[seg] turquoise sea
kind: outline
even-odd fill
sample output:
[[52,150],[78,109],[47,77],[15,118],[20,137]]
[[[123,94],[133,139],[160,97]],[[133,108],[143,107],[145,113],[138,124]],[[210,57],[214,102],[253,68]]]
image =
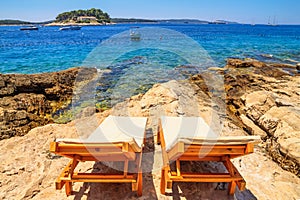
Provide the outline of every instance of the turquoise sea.
[[[146,91],[154,84],[176,79],[184,79],[189,75],[214,66],[223,67],[228,57],[241,58],[249,57],[268,62],[279,62],[291,64],[300,63],[300,26],[232,25],[210,25],[174,24],[133,24],[139,27],[138,31],[142,40],[132,41],[130,37],[130,30],[132,30],[132,23],[106,26],[86,26],[76,31],[59,31],[59,27],[40,27],[38,31],[20,31],[18,26],[0,26],[0,73],[20,73],[27,74],[58,71],[78,66],[95,67],[99,69],[99,79],[92,87],[76,92],[81,94],[80,98],[76,97],[72,104],[65,111],[61,110],[54,115],[59,116],[64,112],[73,112],[72,107],[83,107],[96,104],[100,107],[110,107],[127,98]],[[216,88],[215,82],[207,79],[207,83]],[[66,116],[74,116],[67,113]]]
[[[104,41],[115,35],[129,30],[132,24],[118,24],[120,25],[102,26],[87,26],[78,31],[59,31],[59,27],[40,27],[38,31],[20,31],[18,26],[0,26],[0,73],[38,73],[56,71],[82,65],[91,52]],[[177,31],[193,39],[207,52],[214,62],[214,65],[221,67],[225,65],[225,59],[229,57],[235,57],[239,58],[250,57],[264,61],[279,62],[294,64],[300,62],[300,26],[275,26],[257,25],[253,26],[249,25],[214,25],[170,24],[134,24],[134,26],[145,27],[165,28]],[[153,51],[146,53],[145,49],[139,52],[123,54],[121,66],[126,67],[126,65],[131,63],[131,59],[140,59],[157,63],[162,66],[167,65],[180,65],[185,63],[180,61],[174,62],[175,59],[171,59],[159,51]],[[155,61],[150,61],[153,57]]]

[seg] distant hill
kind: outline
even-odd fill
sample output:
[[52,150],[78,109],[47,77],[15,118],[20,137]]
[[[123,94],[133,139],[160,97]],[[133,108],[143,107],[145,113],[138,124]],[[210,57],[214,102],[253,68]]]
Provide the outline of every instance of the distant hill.
[[32,24],[30,22],[18,20],[4,19],[6,20],[0,20],[0,25],[17,25]]
[[158,20],[158,22],[163,23],[167,23],[182,24],[208,24],[208,21],[201,20],[195,19],[168,19],[164,20]]
[[54,20],[47,21],[43,22],[31,22],[19,20],[6,19],[4,20],[0,20],[0,25],[23,25],[34,24],[38,24],[42,25],[43,24],[47,24],[53,22]]
[[155,20],[144,19],[128,18],[113,18],[112,17],[111,22],[116,23],[156,23],[159,21]]
[[115,23],[165,23],[182,24],[208,24],[208,21],[199,20],[195,19],[164,19],[162,20],[160,19],[157,20],[145,19],[127,18],[112,18],[111,21]]

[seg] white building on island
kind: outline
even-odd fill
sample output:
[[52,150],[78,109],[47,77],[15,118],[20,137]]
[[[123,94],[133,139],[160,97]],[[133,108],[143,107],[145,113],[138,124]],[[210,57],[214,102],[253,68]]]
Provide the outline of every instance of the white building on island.
[[81,16],[77,18],[77,21],[91,21],[89,22],[93,21],[97,21],[97,18],[92,16]]

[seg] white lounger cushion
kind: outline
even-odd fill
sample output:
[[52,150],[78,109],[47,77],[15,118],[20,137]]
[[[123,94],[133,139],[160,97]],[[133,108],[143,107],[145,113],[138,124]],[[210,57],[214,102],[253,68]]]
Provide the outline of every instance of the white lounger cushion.
[[141,151],[144,139],[145,130],[147,118],[143,117],[126,117],[110,116],[105,119],[91,135],[86,139],[56,139],[57,142],[76,143],[101,143],[106,144],[113,143],[128,142],[137,152]]
[[166,145],[166,150],[168,151],[178,142],[183,142],[186,144],[228,144],[246,144],[250,142],[254,142],[256,143],[260,140],[259,136],[225,136],[221,137],[213,131],[201,117],[172,117],[162,116],[161,120],[163,132]]

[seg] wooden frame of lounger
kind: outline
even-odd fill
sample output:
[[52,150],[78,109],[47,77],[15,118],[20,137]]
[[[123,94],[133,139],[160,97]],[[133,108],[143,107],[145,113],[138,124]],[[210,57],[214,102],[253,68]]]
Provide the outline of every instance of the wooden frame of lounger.
[[[65,185],[65,189],[67,196],[72,195],[72,182],[88,182],[111,183],[132,183],[132,191],[137,191],[138,196],[142,196],[142,170],[141,166],[142,156],[142,152],[136,152],[134,148],[127,142],[114,143],[110,144],[96,143],[89,143],[67,142],[51,142],[50,147],[50,152],[67,157],[72,159],[63,170],[60,175],[56,180],[55,185],[57,190],[61,190]],[[123,174],[92,173],[78,173],[74,171],[79,162],[84,162],[87,161],[124,161],[124,167]],[[129,162],[135,162],[135,173],[128,173],[128,168]],[[144,141],[145,143],[145,136]]]
[[[178,142],[168,151],[166,151],[166,145],[163,131],[161,121],[160,119],[159,122],[157,140],[158,144],[160,143],[162,148],[163,164],[161,172],[161,180],[160,189],[162,194],[165,194],[165,189],[172,189],[172,183],[175,182],[229,182],[228,190],[230,195],[234,195],[236,184],[242,192],[245,189],[246,183],[244,179],[230,160],[230,159],[234,158],[248,154],[253,153],[254,149],[254,142],[232,144],[228,145],[222,145],[218,144],[214,145],[210,144],[186,144],[183,142]],[[180,161],[209,161],[222,162],[226,168],[229,173],[192,173],[182,172],[180,168]],[[172,171],[170,165],[171,162],[176,162],[176,171]],[[205,157],[201,156],[201,151]]]

